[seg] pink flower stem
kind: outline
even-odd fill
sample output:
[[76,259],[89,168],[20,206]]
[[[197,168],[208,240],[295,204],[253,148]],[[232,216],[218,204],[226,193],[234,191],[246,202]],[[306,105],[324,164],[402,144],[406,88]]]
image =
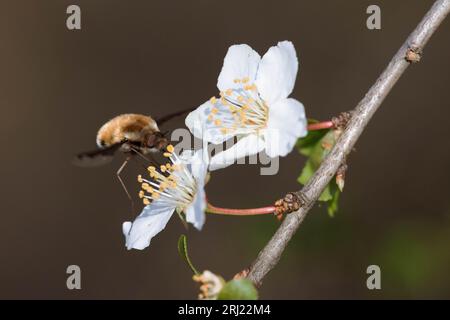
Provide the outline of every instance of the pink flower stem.
[[313,123],[308,125],[307,130],[310,131],[325,129],[329,129],[333,127],[334,125],[332,121],[324,121],[326,122]]
[[268,214],[272,214],[276,211],[274,206],[270,206],[258,208],[244,209],[236,209],[222,208],[211,205],[208,201],[207,205],[206,212],[214,214],[229,215],[240,216],[259,215]]

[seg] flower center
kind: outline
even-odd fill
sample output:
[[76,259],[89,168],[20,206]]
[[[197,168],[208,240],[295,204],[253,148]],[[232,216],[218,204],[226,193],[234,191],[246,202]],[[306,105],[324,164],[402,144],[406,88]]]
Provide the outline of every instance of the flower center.
[[259,95],[257,88],[255,84],[250,84],[248,78],[236,79],[233,81],[238,85],[237,88],[229,89],[220,93],[220,98],[212,97],[209,102],[213,105],[207,118],[207,124],[217,126],[223,134],[231,133],[242,134],[253,133],[265,128],[267,124],[269,116],[269,110],[265,102]]
[[138,195],[143,201],[144,205],[148,205],[153,201],[163,202],[168,206],[173,206],[183,210],[192,202],[197,191],[197,183],[185,164],[182,163],[174,152],[174,147],[169,145],[163,155],[170,160],[169,162],[159,167],[151,166],[147,167],[150,179],[144,179],[140,174],[138,177],[138,182],[141,183],[141,190]]

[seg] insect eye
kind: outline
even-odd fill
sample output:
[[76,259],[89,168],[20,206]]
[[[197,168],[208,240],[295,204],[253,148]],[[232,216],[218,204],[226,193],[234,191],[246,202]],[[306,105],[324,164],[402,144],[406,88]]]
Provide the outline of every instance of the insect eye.
[[100,140],[99,142],[101,147],[105,147],[106,143],[104,140]]

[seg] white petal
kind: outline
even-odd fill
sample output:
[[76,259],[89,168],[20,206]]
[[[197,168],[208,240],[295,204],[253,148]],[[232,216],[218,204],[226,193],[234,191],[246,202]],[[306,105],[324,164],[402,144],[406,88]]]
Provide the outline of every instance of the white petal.
[[264,134],[266,145],[266,152],[269,157],[285,156],[290,152],[291,152],[298,138],[306,136],[307,132],[307,120],[305,116],[304,106],[297,100],[291,98],[287,99],[284,99],[272,105],[269,109],[269,117],[268,126]]
[[204,183],[208,168],[208,161],[209,160],[205,159],[206,154],[203,151],[203,149],[198,149],[194,154],[190,161],[191,167],[191,172],[193,176],[197,181],[200,185],[203,185]]
[[203,127],[210,112],[212,107],[211,103],[208,101],[203,104],[193,111],[189,113],[185,120],[185,124],[194,136],[200,139],[204,138],[203,137]]
[[128,221],[126,222],[124,222],[122,226],[122,231],[125,236],[128,235],[129,231],[130,231],[132,224],[132,222]]
[[198,183],[203,185],[204,183],[208,168],[209,159],[207,158],[208,154],[204,152],[204,149],[200,149],[196,151],[192,150],[184,150],[179,157],[182,162],[188,166],[189,170]]
[[259,136],[255,134],[251,134],[243,137],[235,144],[231,147],[224,151],[217,154],[211,158],[209,167],[210,171],[211,171],[226,167],[234,163],[238,159],[242,158],[249,155],[254,155],[260,152],[265,148],[265,143],[263,139]]
[[278,100],[288,97],[292,91],[294,86],[298,69],[298,61],[295,49],[292,43],[288,41],[278,42],[278,45],[270,48],[261,60],[257,74],[256,85],[261,96],[269,105]]
[[198,190],[191,205],[186,209],[186,222],[193,224],[196,229],[201,230],[205,222],[206,217],[205,213],[206,205],[206,200],[203,184],[198,185]]
[[142,250],[150,245],[151,239],[157,234],[164,229],[175,209],[174,207],[167,207],[167,205],[162,205],[156,201],[145,207],[140,215],[135,220],[132,224],[128,221],[123,223],[123,230],[126,240],[127,250],[134,249]]
[[236,88],[238,85],[234,83],[234,79],[239,79],[248,78],[253,83],[255,79],[260,59],[260,55],[249,46],[245,44],[238,45],[234,45],[230,47],[224,59],[224,63],[218,79],[217,86],[221,91]]
[[[187,116],[185,123],[193,135],[198,138],[214,144],[220,144],[232,137],[235,134],[229,133],[224,134],[222,131],[222,127],[216,125],[214,120],[219,119],[222,123],[232,121],[234,115],[230,112],[229,107],[219,102],[213,105],[210,101],[207,101]],[[210,115],[213,108],[217,109],[217,113],[214,116],[213,120],[209,120],[208,117]]]
[[180,160],[184,163],[188,163],[192,161],[192,159],[195,155],[195,150],[183,150],[183,151],[179,156]]

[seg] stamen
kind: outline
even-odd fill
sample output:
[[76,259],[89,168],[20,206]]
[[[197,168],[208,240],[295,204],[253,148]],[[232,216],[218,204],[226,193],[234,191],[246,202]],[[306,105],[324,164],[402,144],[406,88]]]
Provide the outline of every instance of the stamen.
[[160,194],[155,192],[151,194],[151,195],[154,200],[157,200],[160,196]]
[[169,144],[166,149],[167,149],[168,152],[173,153],[174,151],[174,146],[171,144]]
[[180,160],[175,152],[175,148],[171,145],[166,147],[166,152],[163,153],[165,157],[169,158],[169,162],[159,166],[149,166],[147,169],[150,176],[149,180],[145,179],[139,174],[138,180],[141,184],[141,189],[138,196],[143,200],[144,204],[147,205],[158,199],[163,205],[174,206],[182,210],[186,208],[192,201],[196,193],[196,182],[187,166]]

